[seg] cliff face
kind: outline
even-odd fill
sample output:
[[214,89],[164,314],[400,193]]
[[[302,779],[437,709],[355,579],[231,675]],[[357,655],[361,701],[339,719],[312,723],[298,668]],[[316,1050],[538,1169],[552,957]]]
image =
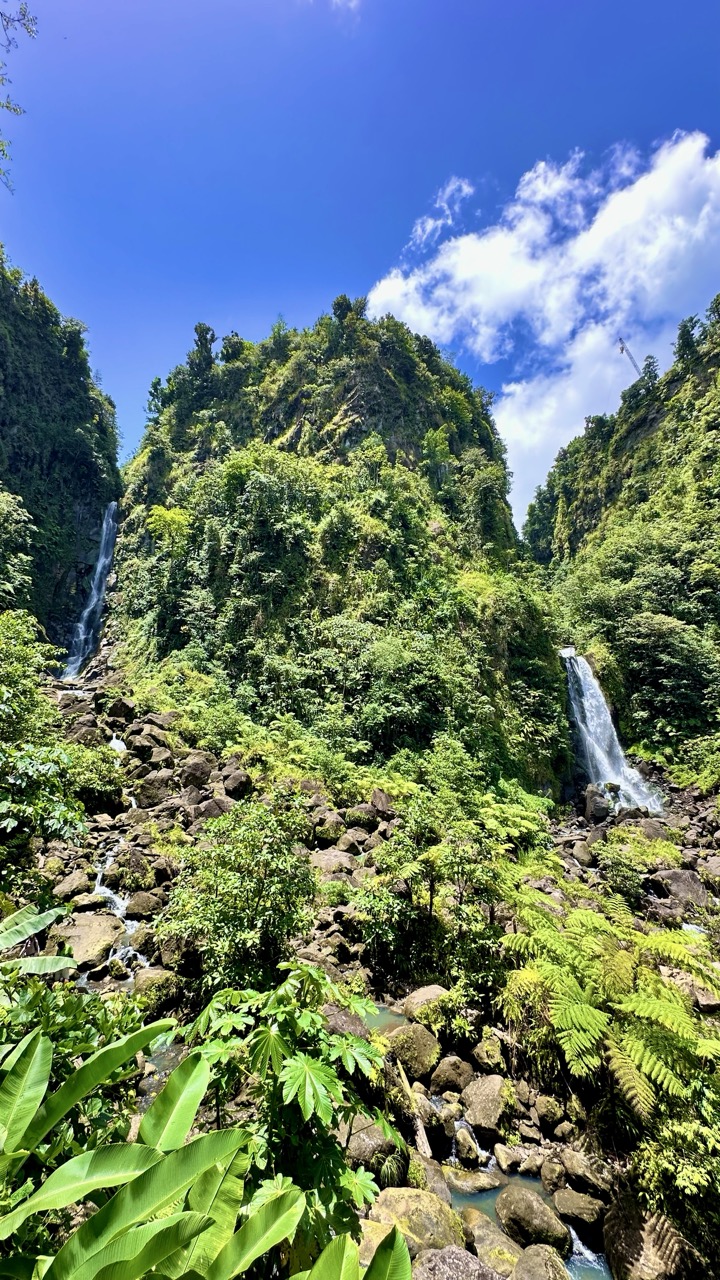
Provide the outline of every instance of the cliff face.
[[[4,591],[4,602],[30,606],[55,642],[65,643],[83,604],[97,550],[104,506],[120,494],[114,406],[92,381],[81,325],[63,318],[37,284],[0,260],[0,591]],[[17,557],[30,556],[24,573]]]
[[530,510],[524,536],[537,562],[549,566],[557,612],[566,636],[595,657],[596,667],[615,700],[626,736],[669,749],[692,739],[714,735],[720,722],[720,297],[710,307],[705,322],[687,321],[680,326],[674,366],[661,378],[652,359],[647,361],[642,375],[624,394],[617,415],[588,418],[584,434],[562,451]]

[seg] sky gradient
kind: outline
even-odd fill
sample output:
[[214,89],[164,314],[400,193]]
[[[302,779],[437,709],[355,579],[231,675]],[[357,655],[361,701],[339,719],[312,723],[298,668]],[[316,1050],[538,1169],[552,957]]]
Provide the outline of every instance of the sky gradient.
[[[518,515],[561,444],[581,428],[584,414],[611,409],[632,374],[611,342],[619,322],[640,360],[651,349],[666,363],[675,324],[720,291],[720,176],[715,155],[720,139],[720,12],[715,0],[697,0],[683,12],[667,0],[581,0],[357,0],[207,0],[35,0],[40,35],[9,55],[12,90],[27,114],[7,122],[13,142],[13,195],[0,192],[0,236],[12,261],[37,277],[61,310],[88,325],[92,362],[116,402],[126,456],[139,442],[148,384],[184,357],[197,320],[259,340],[281,312],[290,325],[310,324],[338,293],[364,294],[432,333],[473,376],[498,392],[497,417],[509,445]],[[489,250],[501,242],[508,253],[501,271]],[[600,234],[613,217],[619,225],[614,236]]]

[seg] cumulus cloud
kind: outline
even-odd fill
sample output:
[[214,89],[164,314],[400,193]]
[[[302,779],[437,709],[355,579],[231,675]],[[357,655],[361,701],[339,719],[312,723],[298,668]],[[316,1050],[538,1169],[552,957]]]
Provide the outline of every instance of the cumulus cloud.
[[467,180],[452,179],[437,198],[434,215],[415,224],[409,246],[425,250],[425,257],[391,270],[370,292],[369,304],[372,314],[392,313],[440,343],[460,343],[484,363],[510,358],[517,370],[496,400],[496,420],[507,442],[511,467],[515,474],[514,505],[520,519],[536,485],[542,481],[557,450],[582,428],[585,414],[612,410],[633,373],[616,348],[620,332],[640,359],[650,350],[662,361],[669,359],[674,328],[684,315],[702,310],[720,286],[720,153],[711,154],[707,136],[697,133],[675,135],[644,158],[628,146],[615,147],[601,168],[590,171],[580,151],[562,163],[542,160],[520,178],[515,194],[490,226],[455,235],[457,182],[472,190]]

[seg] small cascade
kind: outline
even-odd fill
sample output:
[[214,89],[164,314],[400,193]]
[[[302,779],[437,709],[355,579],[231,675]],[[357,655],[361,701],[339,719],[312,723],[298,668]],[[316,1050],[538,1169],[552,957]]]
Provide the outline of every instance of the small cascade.
[[111,567],[117,530],[118,503],[114,501],[108,504],[104,514],[99,552],[92,579],[90,594],[74,632],[68,654],[68,658],[62,679],[67,680],[75,678],[86,661],[95,650],[98,640],[108,575]]
[[121,941],[113,948],[109,956],[109,961],[118,960],[127,967],[134,964],[147,968],[149,963],[148,959],[132,946],[131,940],[139,925],[139,921],[125,919],[129,897],[123,897],[104,884],[104,874],[115,859],[115,851],[110,851],[103,865],[97,869],[93,892],[106,900],[110,912],[124,922],[125,934]]
[[628,807],[646,807],[650,813],[662,813],[662,804],[656,792],[644,782],[639,773],[628,764],[623,751],[601,688],[585,658],[576,654],[574,648],[566,648],[560,651],[567,670],[571,715],[581,768],[589,781],[616,794],[620,803]]

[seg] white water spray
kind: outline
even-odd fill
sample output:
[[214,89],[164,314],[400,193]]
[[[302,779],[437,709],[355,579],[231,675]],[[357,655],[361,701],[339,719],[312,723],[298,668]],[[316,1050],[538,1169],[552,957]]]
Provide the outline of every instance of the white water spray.
[[63,679],[71,679],[77,676],[82,666],[94,651],[99,637],[100,623],[105,596],[107,581],[112,562],[117,529],[117,501],[108,504],[104,514],[98,558],[95,567],[89,597],[79,621],[76,625],[68,654],[67,664],[63,673]]
[[605,698],[587,660],[568,647],[560,652],[567,670],[570,707],[578,746],[579,762],[589,781],[603,787],[617,788],[617,797],[620,803],[629,807],[645,807],[652,813],[662,812],[662,806],[658,796],[644,781],[638,772],[628,764],[619,741]]

